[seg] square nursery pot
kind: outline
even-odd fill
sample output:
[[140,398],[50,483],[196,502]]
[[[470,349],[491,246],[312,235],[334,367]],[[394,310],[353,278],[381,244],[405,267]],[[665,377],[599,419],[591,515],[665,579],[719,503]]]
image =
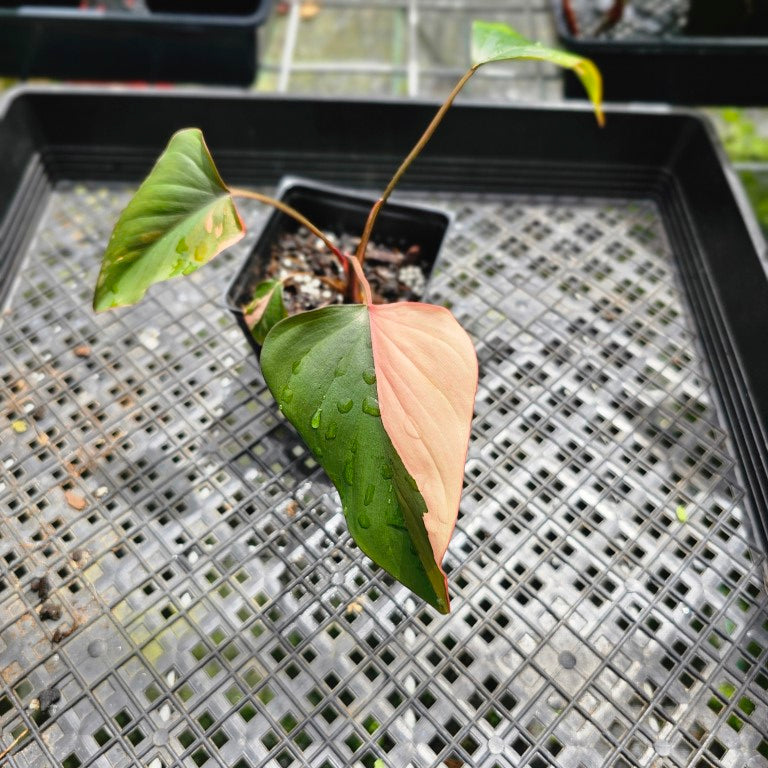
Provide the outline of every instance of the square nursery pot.
[[[609,29],[599,29],[609,4],[597,0],[569,0],[578,28],[570,22],[562,0],[551,0],[559,42],[570,50],[593,59],[604,75],[605,99],[612,101],[650,101],[697,105],[765,105],[768,98],[768,29],[766,0],[627,0],[624,19]],[[567,73],[564,92],[570,97],[581,97],[584,91],[574,75]],[[725,18],[717,22],[712,11],[724,12]],[[747,12],[754,8],[754,16]]]
[[[414,247],[418,249],[418,255],[408,261],[408,266],[414,266],[421,270],[425,286],[411,300],[419,300],[425,291],[450,221],[449,214],[434,208],[389,200],[380,213],[368,247],[379,245],[406,253]],[[327,234],[331,234],[338,239],[345,235],[356,238],[362,234],[369,211],[378,198],[295,177],[287,177],[280,182],[276,197],[296,209]],[[277,210],[273,210],[241,269],[230,286],[226,296],[226,302],[256,353],[260,353],[261,347],[252,336],[244,319],[243,309],[252,299],[256,286],[266,278],[273,247],[283,234],[297,232],[300,226],[294,219]]]
[[2,0],[0,4],[0,76],[27,78],[38,77],[65,79],[190,82],[238,85],[250,85],[256,76],[258,55],[256,30],[267,18],[273,0],[197,0],[189,3],[178,0],[115,0],[82,4],[77,0],[55,0],[30,2]]
[[[349,189],[380,190],[435,112],[434,104],[38,87],[14,92],[0,104],[0,286],[9,286],[0,313],[0,702],[2,750],[27,726],[31,733],[9,755],[14,766],[192,765],[366,765],[491,768],[519,763],[602,768],[711,761],[737,766],[759,763],[768,751],[765,665],[768,643],[763,575],[768,497],[768,288],[764,242],[737,180],[706,123],[694,113],[610,107],[602,130],[588,109],[460,104],[452,109],[397,193],[454,212],[429,289],[429,300],[449,307],[476,344],[480,376],[460,516],[445,562],[453,603],[449,616],[432,611],[371,564],[352,544],[333,487],[279,415],[245,338],[221,298],[255,244],[255,225],[268,216],[260,204],[238,203],[250,234],[193,275],[152,287],[137,306],[93,315],[91,301],[101,255],[117,216],[176,128],[200,126],[224,180],[234,186],[273,190],[285,174],[304,174]],[[53,687],[62,694],[58,711],[31,721],[29,702]],[[62,618],[42,618],[38,579],[44,574]]]

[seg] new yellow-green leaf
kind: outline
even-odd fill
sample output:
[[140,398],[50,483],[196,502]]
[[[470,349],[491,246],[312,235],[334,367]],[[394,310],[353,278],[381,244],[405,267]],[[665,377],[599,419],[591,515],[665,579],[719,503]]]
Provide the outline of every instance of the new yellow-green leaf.
[[504,23],[475,20],[472,26],[472,36],[471,53],[473,65],[477,67],[490,62],[517,59],[526,59],[548,62],[564,68],[573,70],[582,83],[594,107],[598,122],[602,125],[604,121],[602,109],[602,80],[599,70],[592,61],[584,57],[561,50],[545,47],[540,43],[529,40]]
[[184,129],[173,135],[167,147],[118,220],[104,255],[94,297],[94,309],[98,311],[132,304],[141,299],[150,285],[183,274],[189,274],[208,262],[217,254],[243,237],[244,227],[227,188],[218,173],[200,129]]

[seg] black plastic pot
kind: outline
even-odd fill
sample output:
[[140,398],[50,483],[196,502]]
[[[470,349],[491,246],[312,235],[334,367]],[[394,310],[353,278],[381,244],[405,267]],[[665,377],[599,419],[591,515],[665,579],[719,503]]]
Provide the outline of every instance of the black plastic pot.
[[[551,0],[555,18],[558,38],[563,46],[574,52],[590,58],[599,66],[604,78],[605,98],[609,101],[649,101],[696,105],[760,105],[768,102],[768,79],[764,75],[768,65],[768,37],[759,37],[689,34],[684,32],[655,37],[637,35],[615,40],[603,35],[591,36],[572,34],[563,11],[563,0]],[[565,96],[582,98],[583,88],[574,75],[567,73],[565,81]]]
[[63,79],[165,81],[249,85],[257,74],[257,28],[268,16],[272,0],[227,0],[223,4],[213,0],[197,0],[193,4],[163,0],[148,0],[146,9],[102,10],[80,8],[71,0],[51,0],[47,3],[10,3],[0,2],[0,76],[29,77],[51,77]]
[[[280,184],[275,197],[296,209],[322,230],[337,235],[346,234],[356,236],[362,234],[368,214],[377,198],[296,177],[285,177]],[[370,242],[406,249],[414,244],[420,247],[419,264],[427,280],[431,274],[450,221],[449,214],[433,208],[389,201],[381,210]],[[244,320],[243,307],[252,301],[256,286],[265,278],[273,244],[283,232],[295,232],[300,226],[294,219],[276,209],[269,218],[242,268],[233,281],[226,295],[226,302],[256,353],[260,353],[261,346],[256,342]]]

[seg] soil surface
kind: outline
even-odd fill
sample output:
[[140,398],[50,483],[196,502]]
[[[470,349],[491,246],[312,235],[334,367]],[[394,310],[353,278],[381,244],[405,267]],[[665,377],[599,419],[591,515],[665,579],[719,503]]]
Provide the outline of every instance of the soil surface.
[[[344,303],[344,273],[335,257],[321,240],[304,228],[294,233],[284,232],[273,245],[266,275],[268,279],[286,278],[283,289],[284,304],[289,315],[324,306]],[[404,251],[386,245],[370,243],[363,266],[364,272],[371,285],[374,303],[389,303],[397,301],[419,301],[423,295],[426,285],[426,276],[421,263],[421,251],[419,245],[412,245]],[[344,253],[354,253],[360,238],[344,235],[339,238],[327,235]]]

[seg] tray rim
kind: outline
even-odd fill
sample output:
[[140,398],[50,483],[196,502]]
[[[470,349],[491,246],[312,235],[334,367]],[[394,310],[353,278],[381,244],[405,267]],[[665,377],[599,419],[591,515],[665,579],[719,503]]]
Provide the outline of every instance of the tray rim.
[[[359,105],[370,105],[418,107],[439,107],[441,103],[438,99],[385,97],[381,98],[363,98],[352,96],[323,95],[304,97],[283,93],[244,92],[236,87],[219,86],[166,90],[143,86],[138,88],[122,84],[101,85],[85,84],[37,84],[33,83],[13,86],[0,94],[0,121],[4,120],[15,103],[28,97],[65,96],[107,97],[189,101],[199,99],[229,101],[301,104],[338,104],[353,108]],[[603,104],[607,121],[613,115],[675,117],[689,120],[704,132],[729,186],[755,250],[768,278],[768,243],[734,165],[728,156],[719,138],[713,121],[706,113],[691,106],[673,106],[665,103],[620,101]],[[455,112],[463,109],[498,110],[524,113],[534,110],[552,114],[563,113],[592,114],[592,108],[585,102],[570,100],[555,102],[543,100],[526,100],[509,104],[505,104],[489,100],[459,100],[451,110]],[[4,220],[0,210],[0,228]],[[271,4],[272,0],[265,0],[265,4]],[[285,176],[297,176],[294,172]],[[764,49],[768,56],[768,45]]]

